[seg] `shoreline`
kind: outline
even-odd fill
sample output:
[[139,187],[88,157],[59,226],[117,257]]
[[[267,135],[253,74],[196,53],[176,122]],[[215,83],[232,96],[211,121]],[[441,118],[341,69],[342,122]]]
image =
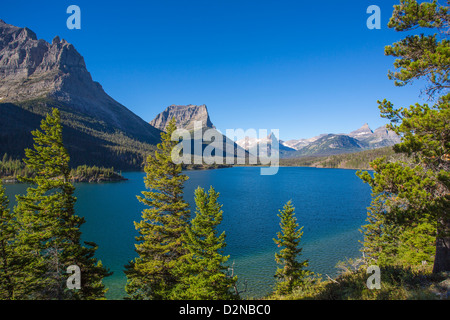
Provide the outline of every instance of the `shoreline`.
[[[119,176],[111,178],[100,177],[94,178],[96,177],[72,177],[68,180],[73,183],[97,183],[112,182],[116,182],[127,181],[128,179],[122,176]],[[0,177],[1,180],[3,184],[16,184],[25,183],[20,181],[19,182],[18,178],[12,177]]]
[[[117,175],[119,176],[112,178],[96,177],[73,177],[68,180],[73,183],[96,183],[113,182],[117,182],[128,181],[129,179],[121,175]],[[232,168],[238,167],[249,168],[258,168],[271,167],[267,165],[250,165],[219,165],[219,167],[205,167],[183,168],[183,171],[197,171],[212,170]],[[370,171],[374,171],[374,169],[360,168],[337,168],[314,166],[306,166],[284,165],[279,165],[278,168],[305,168],[328,169],[357,170]],[[9,184],[22,183],[17,178],[13,177],[0,177],[3,184]],[[121,171],[122,173],[135,172],[140,172],[145,173],[144,170],[128,170],[126,171]]]

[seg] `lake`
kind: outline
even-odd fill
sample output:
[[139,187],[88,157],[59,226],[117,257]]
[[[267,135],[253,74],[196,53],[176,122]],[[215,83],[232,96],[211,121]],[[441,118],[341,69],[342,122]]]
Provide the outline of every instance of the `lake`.
[[[247,288],[242,297],[260,298],[272,291],[274,283],[274,276],[277,266],[273,255],[278,251],[273,239],[280,230],[278,212],[288,200],[292,200],[298,221],[304,232],[301,242],[303,250],[301,259],[309,259],[309,269],[323,275],[335,276],[337,272],[336,265],[339,261],[360,256],[360,242],[362,235],[358,230],[365,222],[367,210],[371,200],[370,187],[362,182],[355,174],[356,170],[310,168],[306,167],[281,167],[276,175],[268,176],[261,176],[259,167],[236,167],[212,170],[185,171],[189,178],[185,186],[185,198],[188,203],[194,204],[194,190],[199,186],[208,189],[211,185],[220,193],[219,200],[223,207],[223,221],[219,229],[226,232],[226,254],[230,256],[229,265],[233,264],[242,290],[246,281]],[[143,180],[145,173],[141,172],[122,173],[129,180],[124,182],[91,184],[85,183],[75,183],[77,200],[76,209],[77,214],[85,217],[86,221],[82,228],[84,241],[93,241],[98,244],[97,256],[114,274],[103,281],[109,289],[107,299],[122,299],[125,295],[124,286],[127,281],[123,272],[125,265],[135,257],[134,247],[136,232],[133,221],[139,221],[144,207],[136,198],[145,188]],[[6,192],[12,205],[14,201],[13,195],[25,192],[27,186],[20,184],[6,184]]]

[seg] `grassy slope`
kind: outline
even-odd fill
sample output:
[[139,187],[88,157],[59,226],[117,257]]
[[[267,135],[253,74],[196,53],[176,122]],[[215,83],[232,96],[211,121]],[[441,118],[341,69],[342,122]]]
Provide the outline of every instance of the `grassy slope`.
[[321,277],[315,277],[313,281],[307,282],[303,288],[298,288],[288,295],[283,295],[273,294],[267,297],[268,300],[431,300],[450,299],[447,296],[447,291],[450,287],[450,274],[446,273],[435,274],[431,273],[431,265],[418,268],[395,266],[380,267],[380,288],[369,289],[367,285],[367,281],[372,274],[367,274],[367,266],[363,265],[354,269],[350,268],[343,271],[339,276],[334,279],[329,279],[325,280]]

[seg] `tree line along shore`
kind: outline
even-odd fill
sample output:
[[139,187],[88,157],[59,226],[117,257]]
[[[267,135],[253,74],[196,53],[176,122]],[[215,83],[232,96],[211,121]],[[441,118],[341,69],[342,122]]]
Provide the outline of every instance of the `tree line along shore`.
[[[70,169],[69,178],[71,182],[104,182],[123,181],[127,179],[122,176],[121,172],[117,172],[113,167],[109,168],[94,166],[83,165]],[[20,159],[14,159],[5,153],[1,159],[0,164],[0,179],[2,179],[4,183],[19,183],[19,177],[30,178],[36,174]]]
[[[289,167],[306,167],[329,168],[352,169],[372,170],[370,163],[377,158],[382,157],[388,157],[391,159],[398,159],[403,156],[396,154],[392,147],[385,147],[376,149],[362,151],[355,153],[341,154],[337,155],[288,158],[280,159],[279,165]],[[82,165],[71,169],[70,174],[70,181],[75,182],[106,182],[123,181],[127,180],[122,174],[122,172],[116,170],[112,167],[108,168],[101,166],[94,166]],[[0,178],[5,183],[19,183],[18,176],[29,177],[34,175],[21,159],[14,159],[6,153],[0,159]],[[184,170],[204,170],[226,168],[234,167],[234,165],[216,164],[211,165],[205,164],[182,165]]]

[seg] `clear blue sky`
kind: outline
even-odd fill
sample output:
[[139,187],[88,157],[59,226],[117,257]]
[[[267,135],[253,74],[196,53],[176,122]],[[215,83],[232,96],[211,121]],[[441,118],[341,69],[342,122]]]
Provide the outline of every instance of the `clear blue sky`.
[[[42,1],[15,1],[2,1],[0,8],[0,18],[8,23],[33,30],[39,38],[51,41],[56,34],[72,43],[84,57],[88,68],[94,80],[100,82],[107,93],[145,120],[150,121],[170,104],[207,104],[213,124],[222,131],[235,128],[280,129],[280,139],[308,138],[323,133],[344,133],[358,128],[367,122],[374,129],[388,122],[380,117],[376,101],[387,97],[397,105],[409,105],[419,101],[419,85],[397,88],[393,82],[387,79],[387,71],[392,68],[393,58],[384,56],[384,46],[403,38],[405,34],[388,29],[386,25],[397,1],[364,0],[342,1],[271,1],[223,0],[95,1],[74,0]],[[370,30],[366,27],[367,7],[373,4],[381,7],[381,30]],[[81,8],[81,30],[70,30],[66,28],[67,7],[74,4]]]

